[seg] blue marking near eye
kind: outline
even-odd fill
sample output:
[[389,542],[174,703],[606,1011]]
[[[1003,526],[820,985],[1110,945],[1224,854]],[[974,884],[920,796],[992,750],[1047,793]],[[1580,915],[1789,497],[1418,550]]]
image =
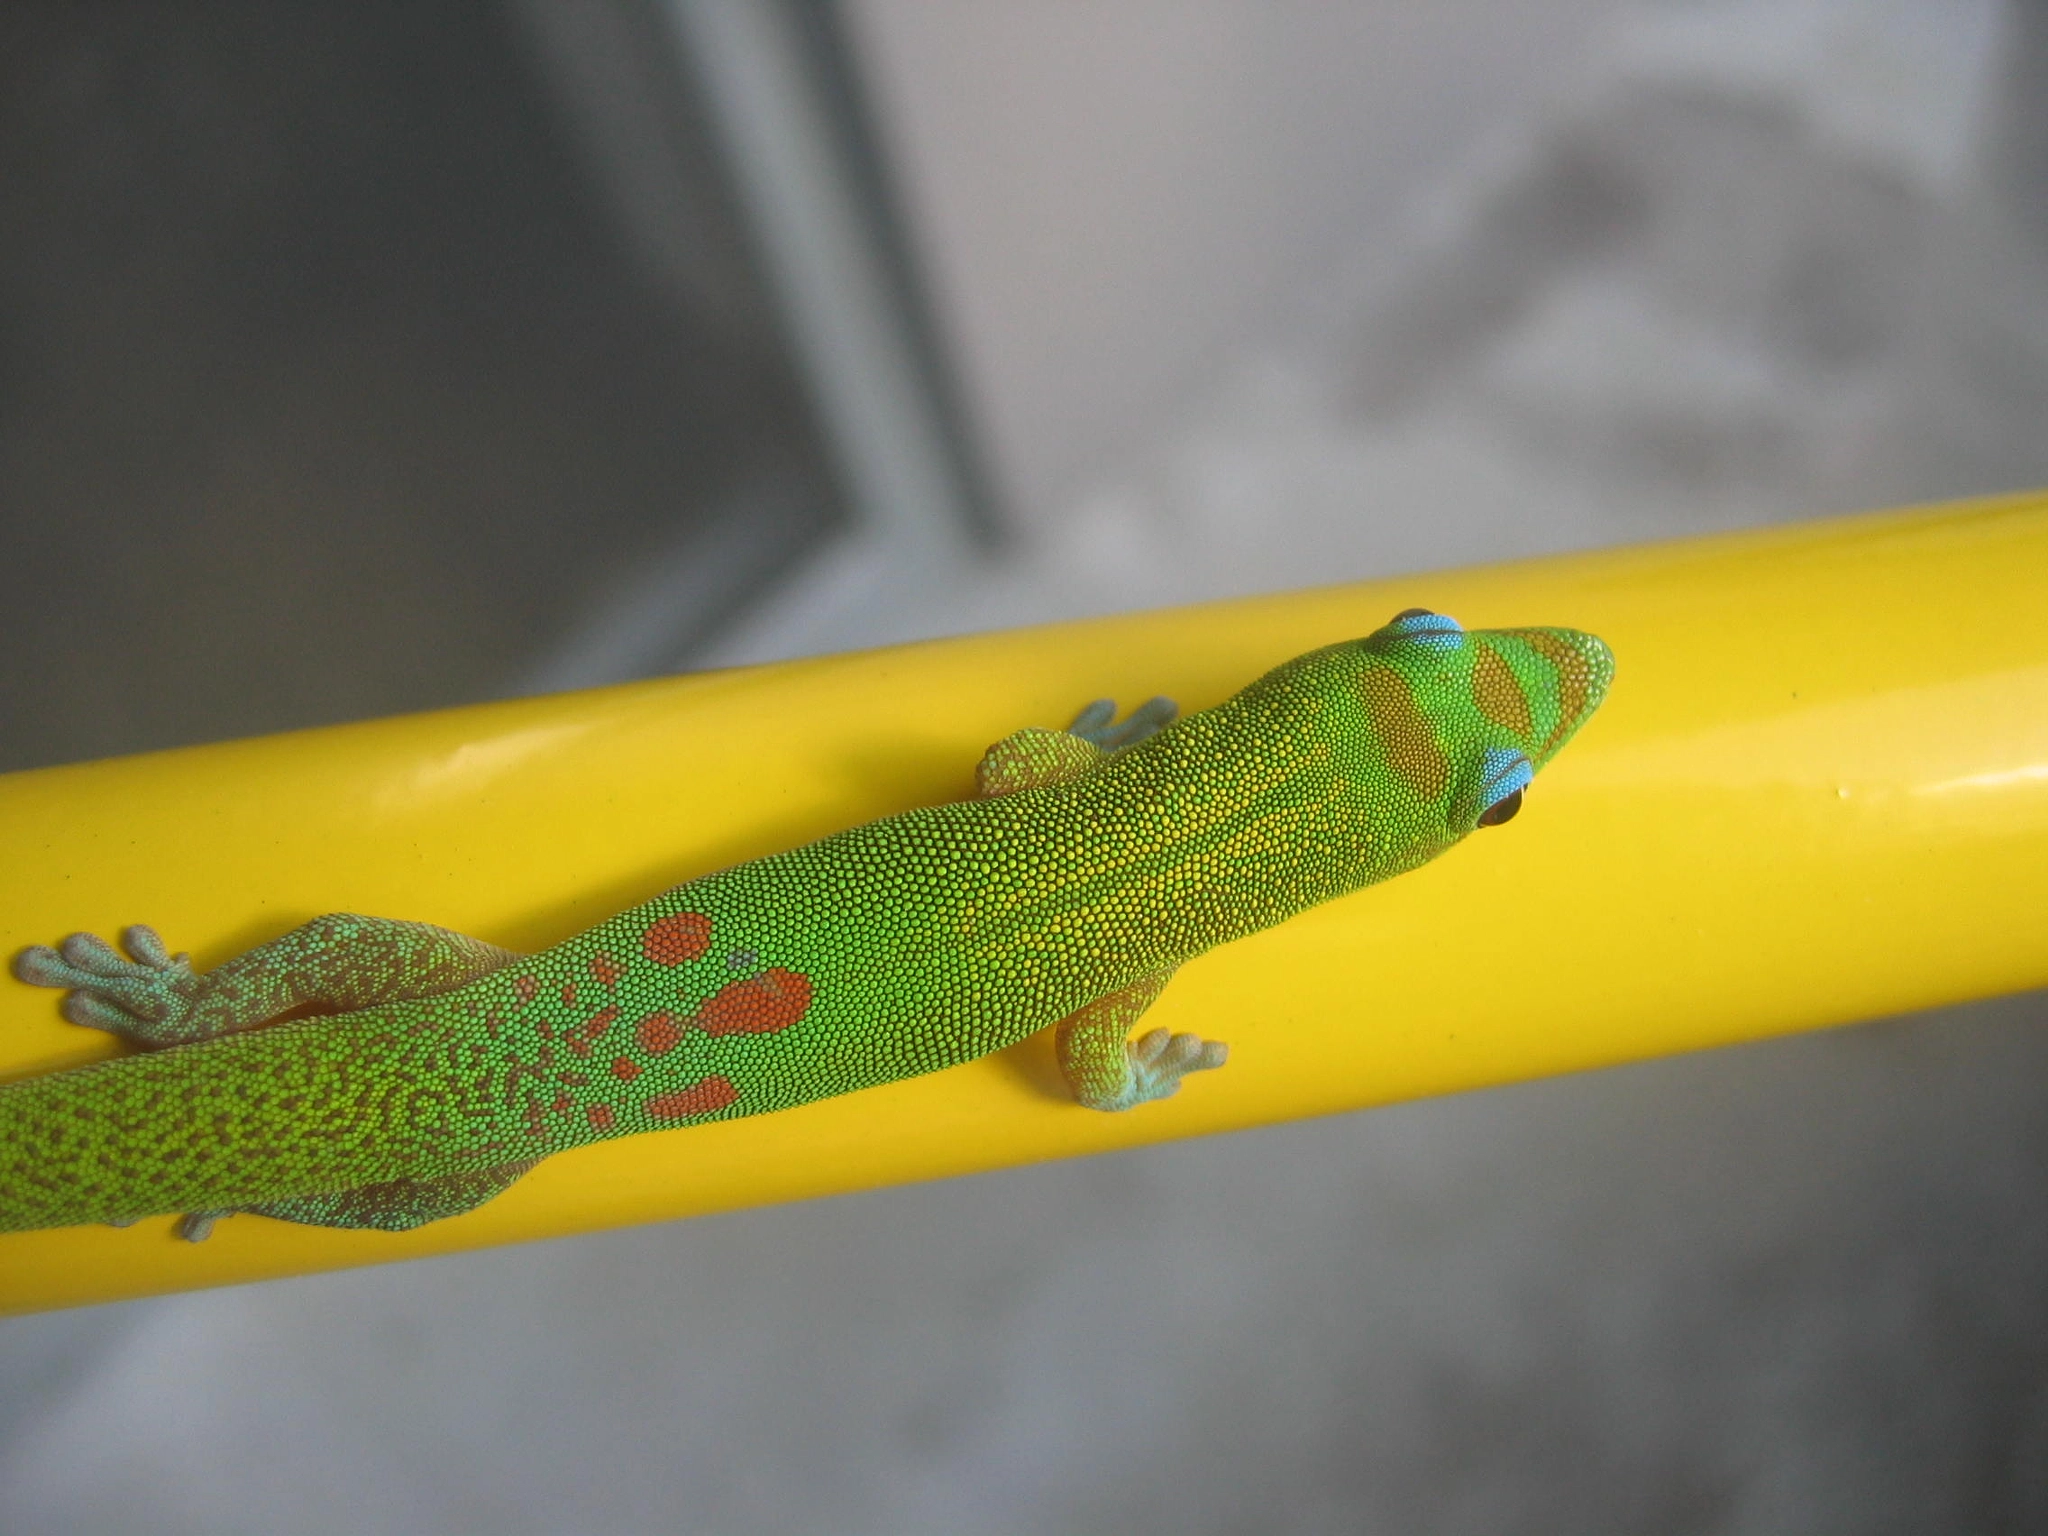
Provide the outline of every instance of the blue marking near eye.
[[1492,748],[1482,758],[1481,811],[1489,809],[1517,791],[1525,789],[1533,782],[1534,770],[1528,759],[1521,753],[1506,748]]
[[1410,640],[1434,650],[1454,651],[1462,647],[1464,631],[1456,620],[1447,615],[1435,613],[1415,613],[1396,618],[1385,626],[1385,630],[1401,638]]

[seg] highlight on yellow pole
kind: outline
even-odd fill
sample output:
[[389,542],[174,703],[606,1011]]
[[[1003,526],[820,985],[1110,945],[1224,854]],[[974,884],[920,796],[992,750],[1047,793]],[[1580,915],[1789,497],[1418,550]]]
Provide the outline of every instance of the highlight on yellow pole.
[[[404,1234],[332,1231],[237,1217],[197,1246],[173,1239],[170,1221],[0,1236],[0,1310],[28,1310],[370,1263],[966,1172],[1330,1112],[1899,1012],[2048,982],[2048,496],[2030,496],[1457,571],[503,703],[0,777],[0,951],[147,920],[203,968],[330,909],[433,921],[521,950],[540,948],[681,880],[910,807],[964,794],[984,746],[1021,724],[1060,725],[1088,698],[1169,695],[1199,709],[1294,653],[1373,629],[1401,607],[1427,605],[1475,626],[1562,624],[1599,632],[1619,657],[1610,701],[1538,782],[1520,818],[1416,873],[1342,900],[1184,967],[1147,1022],[1228,1040],[1232,1062],[1166,1102],[1114,1117],[1071,1105],[1042,1039],[959,1069],[769,1116],[648,1135],[558,1155],[478,1212]],[[110,1042],[59,1020],[53,994],[0,982],[0,1077],[48,1072],[110,1054]]]

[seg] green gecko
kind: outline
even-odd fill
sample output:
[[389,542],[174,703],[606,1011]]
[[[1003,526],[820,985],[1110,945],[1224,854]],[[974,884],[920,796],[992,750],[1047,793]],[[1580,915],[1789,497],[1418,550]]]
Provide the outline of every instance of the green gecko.
[[1128,1032],[1180,965],[1214,947],[1426,862],[1477,828],[1507,821],[1535,775],[1599,705],[1614,674],[1612,654],[1595,636],[1559,627],[1466,632],[1450,617],[1410,608],[1364,639],[1327,646],[1278,667],[1220,706],[1176,720],[1171,702],[1154,699],[1117,725],[1112,704],[1091,704],[1065,732],[1028,727],[995,744],[979,764],[976,799],[913,810],[688,882],[529,957],[428,924],[338,914],[318,918],[203,975],[142,925],[125,930],[125,956],[89,933],[21,951],[13,967],[22,982],[65,989],[64,1017],[123,1038],[135,1054],[0,1087],[0,1232],[184,1213],[179,1232],[197,1241],[217,1217],[239,1211],[332,1227],[402,1230],[474,1209],[554,1152],[604,1139],[773,1111],[970,1061],[1053,1026],[1063,1074],[1080,1104],[1112,1112],[1173,1094],[1187,1074],[1223,1066],[1227,1047],[1186,1034]]

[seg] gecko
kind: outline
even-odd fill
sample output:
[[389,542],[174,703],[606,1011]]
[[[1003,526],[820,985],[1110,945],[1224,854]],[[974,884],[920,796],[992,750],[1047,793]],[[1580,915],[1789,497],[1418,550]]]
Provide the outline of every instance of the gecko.
[[1568,628],[1464,629],[1448,615],[1411,607],[1372,633],[1295,657],[1213,708],[1184,716],[1156,698],[1119,721],[1111,702],[1091,703],[1065,731],[1028,726],[987,750],[970,799],[917,808],[683,883],[554,946],[526,956],[431,924],[338,913],[320,917],[201,974],[143,924],[124,930],[120,949],[85,932],[15,955],[18,980],[64,991],[63,1017],[126,1041],[130,1054],[0,1086],[0,1232],[179,1216],[173,1230],[192,1241],[235,1212],[329,1227],[405,1230],[481,1206],[551,1154],[601,1140],[766,1113],[967,1062],[1052,1028],[1062,1074],[1080,1106],[1114,1112],[1173,1095],[1187,1076],[1224,1066],[1227,1046],[1189,1033],[1131,1031],[1179,967],[1210,949],[1426,863],[1476,830],[1508,822],[1539,771],[1602,703],[1614,673],[1614,656],[1598,637]]

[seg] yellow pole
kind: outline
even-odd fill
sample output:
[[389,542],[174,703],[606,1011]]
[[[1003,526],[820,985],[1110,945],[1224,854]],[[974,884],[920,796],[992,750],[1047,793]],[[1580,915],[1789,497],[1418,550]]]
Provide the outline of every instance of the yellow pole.
[[[399,1236],[233,1219],[200,1246],[173,1241],[168,1222],[0,1236],[0,1311],[59,1306],[409,1257],[977,1170],[1346,1109],[1865,1018],[2043,984],[2048,970],[2048,497],[2034,496],[1420,576],[457,710],[0,777],[0,949],[148,920],[204,967],[327,909],[427,919],[525,950],[545,945],[678,880],[964,790],[981,748],[1019,723],[1059,724],[1086,698],[1167,693],[1201,708],[1292,653],[1369,630],[1408,604],[1439,608],[1474,626],[1557,622],[1601,633],[1620,659],[1609,703],[1538,783],[1521,818],[1427,868],[1205,957],[1182,971],[1148,1021],[1228,1039],[1232,1064],[1167,1103],[1108,1117],[1066,1103],[1041,1040],[964,1068],[772,1116],[636,1138],[560,1155],[476,1214]],[[50,993],[0,983],[0,1076],[51,1071],[107,1053],[107,1043],[58,1020]]]

